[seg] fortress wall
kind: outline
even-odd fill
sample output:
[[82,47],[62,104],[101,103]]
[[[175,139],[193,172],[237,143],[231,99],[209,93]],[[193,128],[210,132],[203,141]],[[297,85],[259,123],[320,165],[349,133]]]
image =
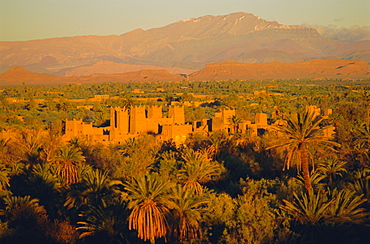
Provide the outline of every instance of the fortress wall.
[[162,112],[162,106],[151,106],[147,108],[148,112],[148,118],[151,119],[159,119],[163,117]]
[[222,117],[213,117],[211,120],[211,126],[210,130],[213,131],[221,130],[225,129],[225,126],[224,121]]
[[[182,138],[182,139],[192,132],[192,125],[188,124],[183,124],[181,125],[163,125],[162,131],[163,139],[164,140],[176,139],[175,138],[176,136],[178,139]],[[173,140],[177,143],[179,143],[175,141],[177,140]]]
[[74,137],[83,137],[90,138],[90,137],[103,135],[103,128],[97,128],[92,126],[92,124],[87,124],[83,122],[81,121],[83,120],[66,120],[65,135],[65,137],[70,139]]
[[92,124],[86,124],[81,121],[83,120],[77,120],[73,119],[75,120],[67,120],[66,122],[66,126],[65,133],[68,138],[78,137],[90,134],[93,134],[93,131]]

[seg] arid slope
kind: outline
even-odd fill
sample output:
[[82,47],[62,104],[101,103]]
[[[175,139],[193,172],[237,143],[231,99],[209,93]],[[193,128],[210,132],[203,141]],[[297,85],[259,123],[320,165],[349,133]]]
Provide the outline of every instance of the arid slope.
[[190,80],[222,80],[237,79],[241,80],[256,79],[281,79],[304,78],[370,78],[370,65],[363,61],[341,60],[328,59],[326,60],[314,60],[292,63],[287,63],[277,62],[257,64],[244,64],[233,61],[209,64],[206,68],[196,72],[190,75]]
[[73,77],[61,77],[48,74],[31,72],[19,67],[13,67],[8,71],[0,75],[0,85],[4,86],[9,85],[19,85],[23,83],[33,85],[49,84],[78,83],[85,84],[111,82],[141,82],[164,81],[199,80],[222,80],[237,79],[241,80],[260,79],[277,79],[310,78],[360,79],[370,78],[370,65],[362,61],[326,59],[328,60],[315,60],[292,63],[286,63],[278,62],[255,64],[244,64],[233,61],[209,64],[206,68],[186,76],[178,74],[171,74],[165,70],[146,70],[131,72],[112,74],[96,74],[87,76]]

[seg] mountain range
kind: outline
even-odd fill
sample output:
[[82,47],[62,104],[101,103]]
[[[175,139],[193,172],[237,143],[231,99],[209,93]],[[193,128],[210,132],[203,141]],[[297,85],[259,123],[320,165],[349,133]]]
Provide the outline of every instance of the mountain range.
[[28,41],[0,42],[0,73],[4,72],[15,66],[20,66],[30,71],[69,77],[84,77],[96,74],[112,74],[142,71],[146,70],[167,71],[170,75],[179,74],[189,75],[204,68],[209,68],[207,64],[225,62],[232,60],[241,63],[260,63],[283,62],[288,63],[299,62],[316,59],[335,59],[358,60],[370,64],[370,39],[356,42],[346,42],[334,40],[321,36],[314,28],[294,25],[284,25],[275,21],[268,21],[249,13],[240,12],[227,15],[217,16],[210,15],[176,22],[163,27],[146,30],[137,29],[122,35],[100,36],[83,36],[45,39]]

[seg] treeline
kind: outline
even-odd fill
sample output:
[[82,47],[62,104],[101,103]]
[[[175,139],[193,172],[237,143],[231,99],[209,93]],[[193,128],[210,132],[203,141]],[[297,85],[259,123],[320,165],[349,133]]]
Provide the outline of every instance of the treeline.
[[[186,102],[196,104],[194,107],[185,106],[186,121],[191,122],[205,118],[210,118],[222,108],[236,109],[238,116],[253,122],[255,113],[267,113],[270,119],[277,109],[281,114],[310,105],[314,105],[323,109],[330,108],[335,111],[345,109],[349,106],[364,111],[368,103],[370,87],[370,82],[363,81],[319,80],[321,81],[301,80],[232,81],[226,81],[190,82],[186,81],[180,82],[174,82],[130,83],[126,84],[110,83],[91,85],[30,86],[25,85],[21,86],[8,87],[0,90],[0,130],[15,128],[26,128],[30,129],[47,128],[53,123],[75,118],[99,126],[109,123],[109,111],[111,107],[123,107],[137,105],[163,105],[164,109],[169,104],[182,104]],[[96,101],[92,100],[97,95],[109,95],[109,98]],[[132,93],[136,88],[145,93]]]

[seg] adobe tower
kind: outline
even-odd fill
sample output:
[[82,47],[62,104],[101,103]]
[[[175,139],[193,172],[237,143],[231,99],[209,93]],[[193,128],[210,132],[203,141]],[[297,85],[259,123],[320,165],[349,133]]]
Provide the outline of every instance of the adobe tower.
[[170,107],[169,108],[169,118],[172,118],[173,120],[173,124],[177,124],[180,125],[185,124],[184,107],[182,106],[172,106]]

